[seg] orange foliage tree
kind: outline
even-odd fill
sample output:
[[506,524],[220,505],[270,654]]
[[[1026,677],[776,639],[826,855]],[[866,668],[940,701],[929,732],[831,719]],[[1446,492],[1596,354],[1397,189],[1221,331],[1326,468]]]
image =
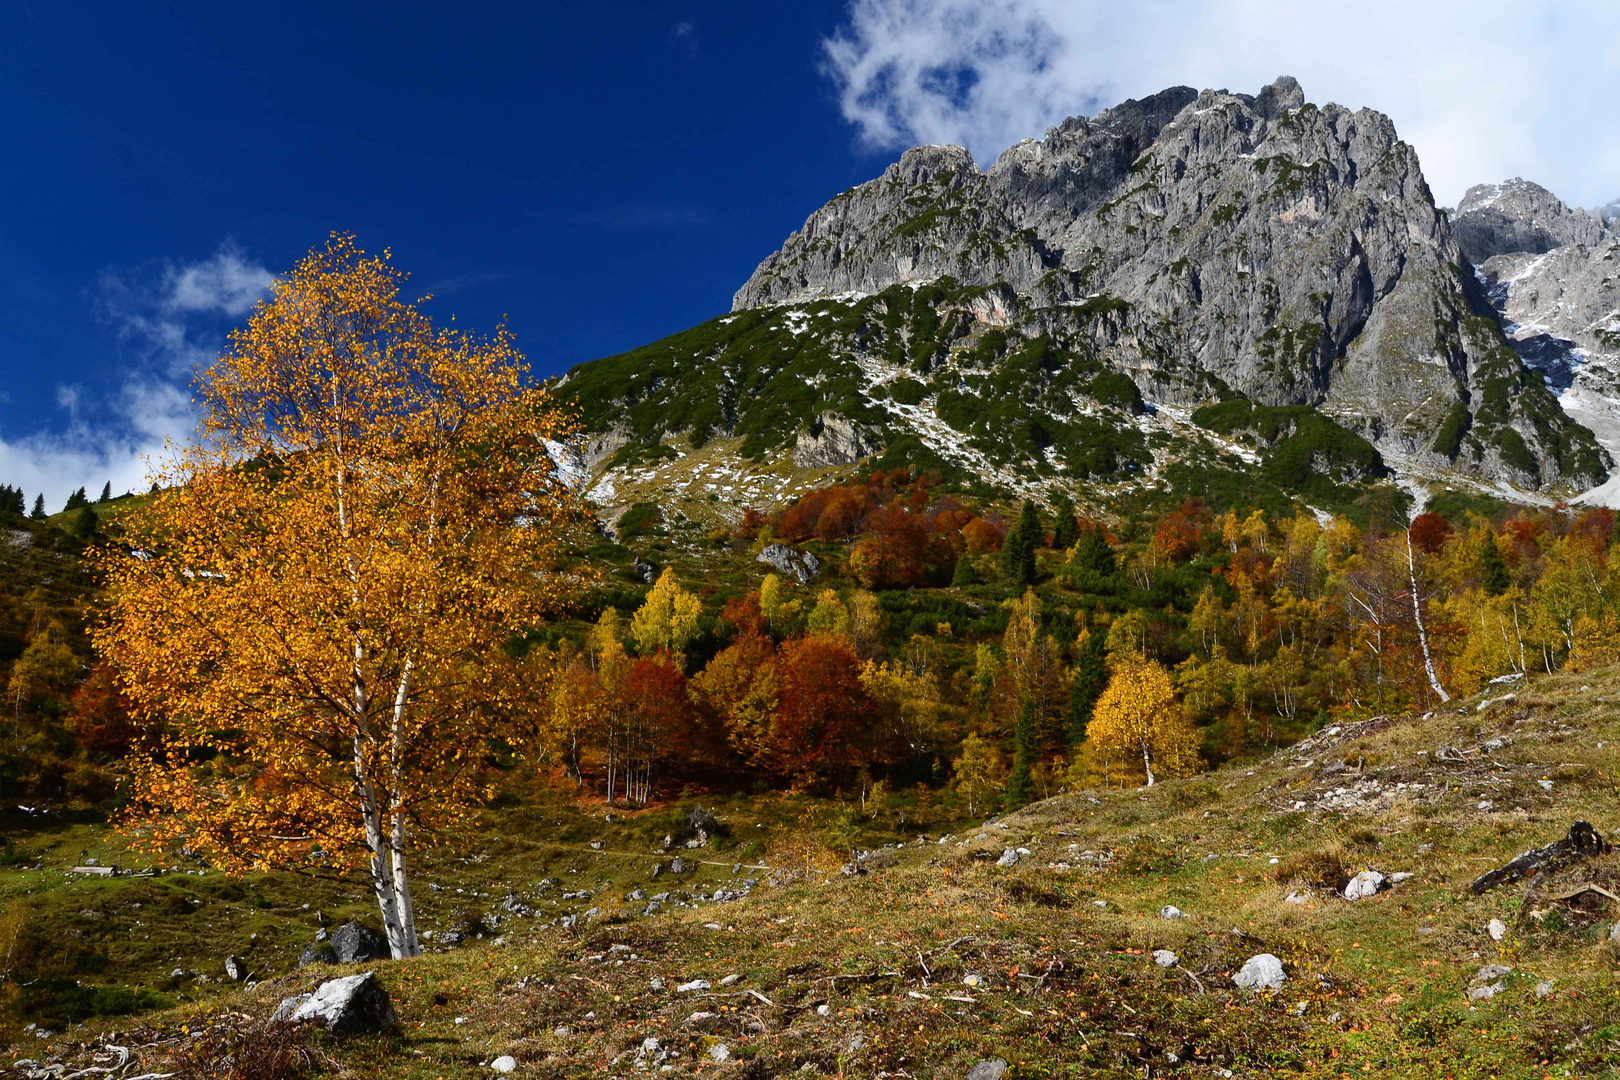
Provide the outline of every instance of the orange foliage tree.
[[216,362],[197,377],[200,432],[163,478],[165,487],[130,525],[132,548],[104,555],[107,607],[93,635],[100,651],[116,668],[140,722],[163,733],[159,748],[132,758],[129,824],[145,826],[154,845],[184,841],[233,873],[318,858],[368,869],[393,956],[418,953],[406,858],[411,836],[444,828],[488,793],[479,762],[488,740],[506,735],[521,701],[503,672],[510,635],[557,608],[570,581],[556,572],[558,532],[577,512],[546,448],[571,430],[543,388],[525,387],[527,367],[504,326],[487,338],[438,327],[398,295],[404,277],[383,257],[367,257],[348,237],[335,236],[279,281]]

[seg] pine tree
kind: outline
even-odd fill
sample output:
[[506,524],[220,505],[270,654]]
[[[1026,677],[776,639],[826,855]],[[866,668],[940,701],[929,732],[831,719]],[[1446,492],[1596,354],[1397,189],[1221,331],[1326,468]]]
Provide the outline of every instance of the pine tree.
[[1022,703],[1015,723],[1015,753],[1013,766],[1007,781],[1005,793],[1005,804],[1008,809],[1013,809],[1028,803],[1033,796],[1034,784],[1032,771],[1038,757],[1037,719],[1033,703],[1027,697]]
[[977,583],[971,558],[964,553],[957,559],[951,583],[953,587],[964,587]]
[[1053,535],[1053,547],[1062,551],[1074,546],[1080,538],[1080,526],[1074,510],[1074,505],[1067,495],[1059,494],[1055,500],[1055,515]]
[[64,507],[64,512],[71,511],[87,505],[89,502],[85,488],[81,487],[71,494],[68,498]]
[[109,479],[105,484],[101,494],[97,503],[106,503],[111,501],[112,497],[112,487]]
[[0,513],[13,514],[21,517],[26,511],[25,498],[21,488],[13,488],[9,485],[0,485]]
[[43,492],[36,499],[30,516],[35,520],[44,520],[47,516],[45,508],[45,502]]
[[1008,536],[1001,553],[1001,568],[1006,583],[1015,587],[1026,587],[1034,584],[1037,576],[1036,551],[1041,542],[1042,536],[1040,521],[1033,502],[1025,500],[1019,521]]

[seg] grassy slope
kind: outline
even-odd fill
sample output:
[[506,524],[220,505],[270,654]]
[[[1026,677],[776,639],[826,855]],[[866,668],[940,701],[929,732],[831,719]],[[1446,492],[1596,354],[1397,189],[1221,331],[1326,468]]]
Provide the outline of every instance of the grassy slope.
[[[1606,930],[1615,913],[1593,898],[1518,906],[1522,884],[1474,898],[1466,884],[1484,869],[1562,834],[1576,818],[1612,826],[1620,755],[1620,672],[1536,679],[1512,704],[1369,724],[1284,753],[1252,768],[1233,768],[1153,789],[1061,796],[953,840],[884,852],[867,875],[845,879],[827,863],[790,857],[795,807],[764,798],[730,807],[735,851],[751,832],[745,810],[771,819],[777,887],[764,884],[747,900],[636,918],[604,891],[605,918],[572,931],[516,920],[504,942],[375,966],[400,1008],[398,1035],[319,1044],[341,1075],[419,1077],[482,1076],[493,1055],[513,1053],[523,1076],[633,1074],[637,1047],[657,1037],[679,1074],[768,1076],[798,1071],[959,1075],[982,1055],[1008,1058],[1018,1075],[1257,1074],[1276,1067],[1307,1076],[1553,1076],[1606,1074],[1620,1064],[1620,1002]],[[628,851],[662,825],[576,820],[553,826],[555,848],[521,838],[517,815],[478,834],[466,862],[441,857],[420,878],[493,894],[495,882],[529,879],[539,858],[571,881],[626,885],[645,868],[606,870],[633,860],[590,851],[588,837]],[[122,1036],[126,1042],[170,1041],[170,1054],[228,1010],[261,1016],[313,971],[154,1017],[152,1028]],[[1284,903],[1285,893],[1364,866],[1416,875],[1373,900],[1349,904],[1319,887],[1302,906]],[[1248,997],[1233,990],[1229,974],[1251,954],[1268,950],[1284,959],[1291,979],[1279,993]],[[1498,997],[1470,1006],[1468,979],[1487,961],[1514,967]],[[1612,883],[1613,856],[1568,870],[1538,890],[1546,897],[1582,878]],[[1020,844],[1034,852],[1012,869],[975,856]],[[1150,959],[1157,947],[1177,951],[1181,968],[1163,971]],[[676,983],[701,977],[716,984],[712,992],[675,993]],[[1466,766],[1435,761],[1442,745],[1465,751]],[[113,887],[100,882],[57,885],[87,897]],[[1500,944],[1486,933],[1492,917],[1512,926]],[[1190,916],[1166,922],[1155,911],[1169,902]],[[722,1067],[706,1055],[719,1042],[733,1055]],[[166,1050],[141,1051],[155,1067]],[[703,872],[730,881],[727,867]]]

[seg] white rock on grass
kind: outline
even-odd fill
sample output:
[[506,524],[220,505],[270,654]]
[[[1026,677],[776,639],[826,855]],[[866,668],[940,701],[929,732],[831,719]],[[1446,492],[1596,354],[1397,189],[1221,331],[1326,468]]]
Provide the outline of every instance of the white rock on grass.
[[1175,966],[1179,961],[1179,956],[1173,951],[1166,949],[1158,949],[1153,954],[1154,961],[1159,967],[1168,968]]
[[1287,978],[1280,960],[1274,954],[1262,953],[1248,959],[1241,968],[1233,977],[1234,983],[1242,989],[1253,991],[1279,988]]
[[1501,942],[1506,936],[1508,931],[1507,926],[1501,919],[1491,919],[1487,926],[1487,930],[1493,941]]
[[677,992],[683,993],[690,992],[705,991],[711,989],[711,983],[706,980],[701,979],[697,979],[685,983],[679,984],[676,988]]
[[1381,872],[1374,870],[1364,870],[1355,875],[1346,885],[1343,894],[1346,900],[1355,901],[1372,897],[1387,886],[1388,879]]
[[386,1030],[396,1023],[396,1015],[389,996],[371,971],[359,974],[328,980],[320,985],[312,994],[295,995],[282,1000],[271,1017],[272,1021],[314,1022],[335,1033],[343,1034]]
[[967,1073],[966,1080],[1002,1080],[1008,1069],[1008,1063],[1001,1058],[981,1059]]
[[729,987],[734,985],[741,980],[742,975],[733,973],[719,980],[722,987]]
[[1304,905],[1307,901],[1308,895],[1298,890],[1291,890],[1284,898],[1285,903],[1297,905]]
[[1537,984],[1534,991],[1535,995],[1538,999],[1543,999],[1552,995],[1555,991],[1555,984],[1553,979],[1547,979]]
[[997,865],[1003,867],[1010,867],[1015,865],[1020,861],[1020,856],[1017,851],[1008,847],[997,861]]
[[1187,918],[1186,914],[1179,909],[1172,905],[1166,905],[1160,909],[1158,913],[1161,918],[1168,920]]
[[709,1050],[709,1056],[715,1063],[722,1063],[728,1060],[731,1055],[729,1048],[726,1044],[721,1043],[713,1045]]
[[490,1063],[490,1067],[494,1072],[504,1074],[512,1073],[516,1070],[517,1064],[515,1058],[510,1055],[503,1055],[496,1058]]

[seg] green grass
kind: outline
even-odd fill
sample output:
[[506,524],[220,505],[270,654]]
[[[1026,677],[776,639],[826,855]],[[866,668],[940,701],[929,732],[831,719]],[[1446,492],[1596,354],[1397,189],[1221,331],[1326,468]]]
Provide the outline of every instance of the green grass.
[[[936,820],[902,827],[897,804],[872,819],[816,801],[767,794],[723,804],[733,830],[714,861],[736,861],[765,832],[756,854],[771,866],[749,899],[634,918],[612,893],[644,878],[648,839],[669,821],[663,810],[606,822],[601,809],[539,802],[500,812],[423,863],[417,877],[464,893],[421,893],[429,926],[456,904],[494,901],[509,882],[525,891],[542,865],[570,886],[606,884],[603,919],[571,931],[515,919],[504,939],[410,961],[373,964],[398,1004],[402,1025],[392,1036],[320,1042],[338,1072],[411,1077],[482,1077],[495,1054],[513,1053],[526,1076],[581,1076],[631,1071],[636,1048],[657,1037],[679,1072],[722,1072],[706,1062],[709,1047],[724,1042],[741,1074],[961,1075],[981,1056],[1003,1056],[1020,1076],[1200,1075],[1221,1067],[1237,1075],[1522,1077],[1606,1075],[1620,1065],[1620,999],[1605,931],[1617,914],[1601,902],[1548,900],[1573,879],[1616,876],[1614,855],[1554,876],[1527,912],[1517,910],[1523,883],[1475,897],[1466,886],[1481,871],[1560,835],[1578,817],[1613,826],[1620,677],[1612,673],[1544,677],[1519,690],[1519,702],[1480,713],[1467,701],[1428,720],[1404,717],[1337,734],[1333,741],[1146,790],[1105,790],[1058,796],[983,828]],[[252,962],[275,974],[315,925],[300,896],[328,906],[329,919],[362,910],[349,885],[278,875],[241,884],[242,899],[222,900],[208,877],[58,883],[43,892],[62,912],[144,898],[147,925],[210,955],[253,924],[282,935]],[[229,1024],[225,1011],[258,1016],[321,972],[304,971],[242,991],[178,990],[206,998],[142,1018],[148,1034]],[[1374,899],[1353,904],[1317,890],[1301,906],[1282,902],[1286,893],[1365,866],[1415,875]],[[1260,950],[1280,956],[1290,977],[1278,992],[1249,996],[1232,987],[1231,972]],[[844,844],[906,838],[853,879],[837,874]],[[1514,968],[1497,998],[1470,1004],[1468,980],[1487,961]],[[1336,790],[1372,783],[1393,794],[1336,810],[1321,802]],[[1492,737],[1506,741],[1459,767],[1435,761],[1434,747],[1476,748]],[[60,834],[47,864],[64,857],[95,834],[87,824]],[[158,915],[163,893],[211,900],[193,914]],[[988,859],[1015,845],[1033,852],[1009,870]],[[676,984],[701,977],[716,985],[710,992],[677,994]],[[1160,969],[1150,955],[1161,947],[1180,954],[1178,968]],[[702,870],[702,885],[733,880],[724,865]],[[1511,926],[1499,944],[1484,931],[1491,917]],[[1190,917],[1166,922],[1155,913],[1169,902]],[[7,871],[5,887],[50,878]],[[77,1037],[128,1024],[97,1020]],[[143,1066],[162,1065],[164,1050],[149,1049]]]

